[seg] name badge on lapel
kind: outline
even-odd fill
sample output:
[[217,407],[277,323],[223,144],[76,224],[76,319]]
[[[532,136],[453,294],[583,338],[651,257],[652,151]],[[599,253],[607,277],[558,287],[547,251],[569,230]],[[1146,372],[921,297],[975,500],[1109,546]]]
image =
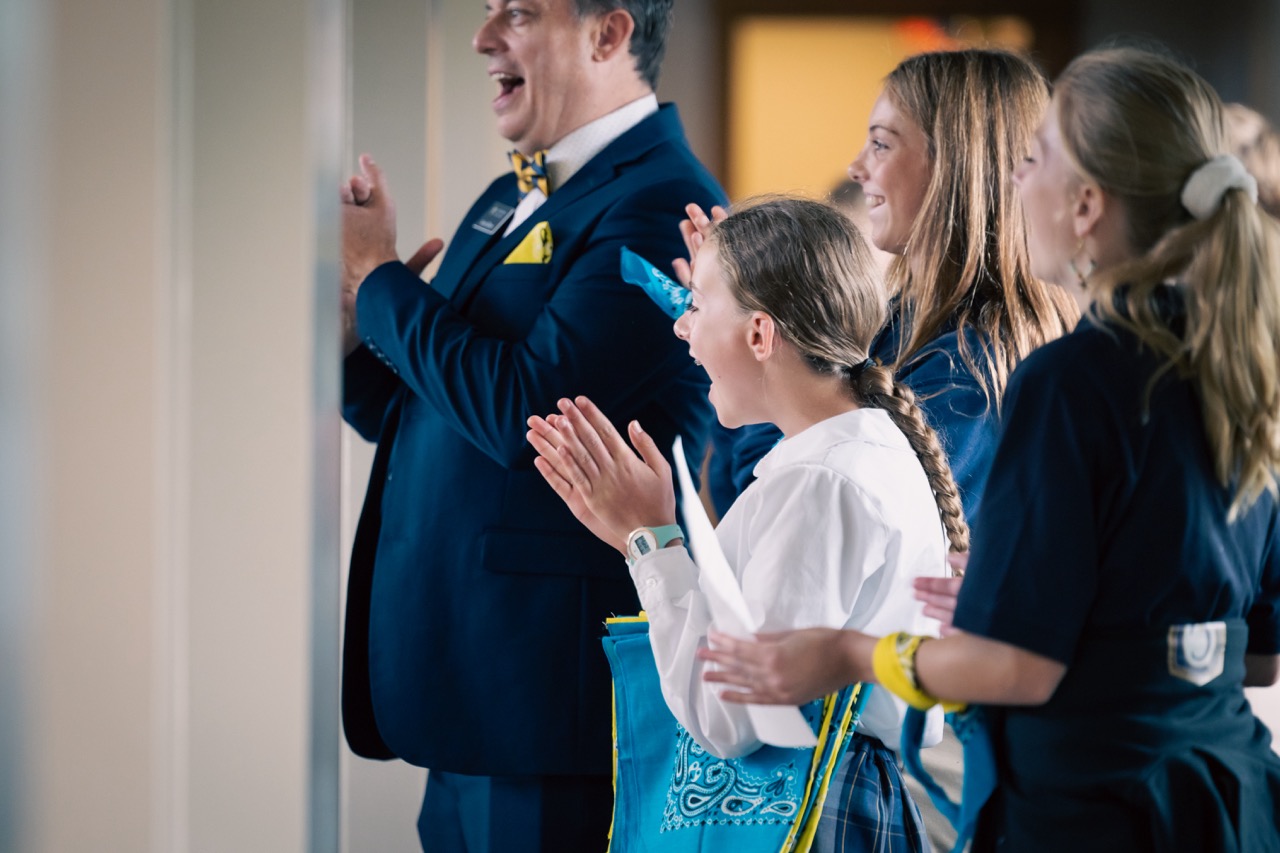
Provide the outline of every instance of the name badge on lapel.
[[536,224],[515,249],[504,260],[503,264],[549,264],[552,256],[553,242],[551,229],[548,222],[544,221]]
[[1168,667],[1170,674],[1199,686],[1206,684],[1223,673],[1227,638],[1226,622],[1213,622],[1175,625],[1170,627],[1168,637]]
[[490,207],[487,212],[476,221],[472,227],[476,230],[487,235],[493,235],[514,212],[514,207],[496,201]]

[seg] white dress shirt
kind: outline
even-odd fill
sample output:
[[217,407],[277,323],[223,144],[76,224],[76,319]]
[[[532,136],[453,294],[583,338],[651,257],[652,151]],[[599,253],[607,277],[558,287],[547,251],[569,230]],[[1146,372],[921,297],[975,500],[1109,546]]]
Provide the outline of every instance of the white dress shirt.
[[[613,141],[659,109],[656,95],[648,94],[571,132],[547,149],[545,165],[552,192],[562,185]],[[508,235],[548,199],[536,186],[519,203],[503,235]]]
[[[938,621],[926,618],[913,594],[913,577],[946,575],[947,542],[928,480],[907,439],[883,410],[862,408],[827,419],[780,443],[755,466],[756,480],[735,502],[716,529],[718,539],[739,580],[748,606],[764,632],[813,627],[854,628],[877,636],[897,631],[937,635]],[[639,558],[632,567],[632,575],[650,623],[649,632],[665,698],[674,715],[700,744],[719,757],[735,757],[752,751],[760,745],[743,705],[723,702],[718,695],[725,687],[703,681],[704,663],[694,656],[711,626],[707,603],[698,583],[698,568],[684,548],[667,547]],[[858,729],[897,749],[906,705],[878,686],[868,700]],[[941,715],[932,713],[924,743],[936,743],[941,733]]]

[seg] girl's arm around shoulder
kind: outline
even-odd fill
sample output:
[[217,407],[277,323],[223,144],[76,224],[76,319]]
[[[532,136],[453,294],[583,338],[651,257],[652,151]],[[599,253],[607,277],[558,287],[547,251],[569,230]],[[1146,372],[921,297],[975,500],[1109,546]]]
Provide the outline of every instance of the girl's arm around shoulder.
[[[854,682],[875,680],[872,659],[878,638],[851,630],[810,629],[758,635],[755,639],[734,638],[712,633],[712,647],[701,652],[699,657],[718,666],[704,675],[708,681],[727,686],[721,694],[726,702],[762,704],[800,704]],[[1009,705],[1039,705],[1051,699],[1068,668],[1062,663],[1003,642],[966,634],[921,643],[914,662],[920,688],[932,696],[952,702]]]
[[924,642],[917,653],[915,664],[920,688],[933,696],[955,702],[1007,705],[1040,705],[1051,699],[1067,670],[1066,664],[1011,644],[974,635],[957,632],[943,639]]

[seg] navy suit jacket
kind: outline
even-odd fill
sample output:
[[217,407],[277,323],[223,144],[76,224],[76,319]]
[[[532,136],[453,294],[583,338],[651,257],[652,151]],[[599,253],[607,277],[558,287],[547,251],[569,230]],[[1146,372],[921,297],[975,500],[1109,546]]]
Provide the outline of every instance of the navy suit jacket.
[[[552,412],[561,396],[588,395],[620,426],[635,417],[664,449],[681,433],[696,470],[711,419],[706,376],[672,332],[672,323],[640,289],[619,279],[622,245],[661,265],[685,252],[677,227],[686,202],[723,203],[723,192],[690,151],[674,107],[665,106],[606,147],[507,237],[475,228],[496,203],[515,207],[518,193],[511,173],[496,180],[469,211],[429,286],[399,262],[384,264],[365,279],[357,299],[357,314],[363,343],[345,361],[344,417],[363,437],[379,443],[352,554],[344,658],[343,711],[347,740],[358,755],[404,760],[444,771],[486,775],[607,774],[611,765],[610,678],[600,641],[607,616],[636,612],[639,606],[624,560],[579,524],[531,464],[535,455],[525,438],[527,416]],[[546,222],[554,245],[548,263],[502,263],[535,226]]]

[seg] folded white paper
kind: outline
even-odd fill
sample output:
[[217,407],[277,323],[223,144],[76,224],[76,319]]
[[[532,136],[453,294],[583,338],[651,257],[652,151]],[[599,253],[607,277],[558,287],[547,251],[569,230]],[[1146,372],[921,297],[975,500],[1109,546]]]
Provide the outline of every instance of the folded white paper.
[[[760,628],[753,618],[739,584],[720,547],[718,539],[693,484],[683,451],[681,438],[676,436],[673,452],[679,483],[687,546],[699,570],[699,587],[706,596],[712,620],[719,631],[739,637],[752,637]],[[810,727],[797,707],[774,705],[747,705],[747,711],[757,736],[762,742],[781,747],[813,747],[817,741]]]

